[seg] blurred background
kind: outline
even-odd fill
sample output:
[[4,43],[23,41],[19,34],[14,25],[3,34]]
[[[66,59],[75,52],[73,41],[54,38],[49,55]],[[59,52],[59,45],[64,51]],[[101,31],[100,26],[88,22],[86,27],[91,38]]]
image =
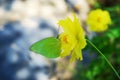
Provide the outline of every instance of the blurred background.
[[[81,21],[81,23],[86,32],[86,38],[88,38],[100,49],[113,65],[119,74],[120,74],[120,0],[0,0],[0,80],[119,80],[113,71],[106,62],[97,52],[97,51],[88,44],[86,48],[83,51],[83,61],[78,61],[71,63],[69,61],[69,56],[65,58],[50,59],[46,58],[45,57],[38,54],[34,53],[29,50],[30,45],[37,41],[38,41],[44,38],[52,36],[56,37],[58,34],[58,30],[57,21],[64,18],[74,12],[76,13]],[[86,22],[86,20],[90,11],[98,8],[109,11],[111,16],[112,22],[112,24],[107,31],[99,33],[92,32],[88,30]]]

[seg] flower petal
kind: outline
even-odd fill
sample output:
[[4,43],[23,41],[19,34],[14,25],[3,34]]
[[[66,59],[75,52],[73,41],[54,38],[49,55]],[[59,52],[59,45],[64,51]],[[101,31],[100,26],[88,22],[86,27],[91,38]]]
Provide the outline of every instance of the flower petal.
[[62,20],[59,21],[58,24],[59,25],[63,28],[64,32],[71,35],[75,35],[76,32],[74,26],[73,28],[73,23],[71,19],[67,17],[66,19]]

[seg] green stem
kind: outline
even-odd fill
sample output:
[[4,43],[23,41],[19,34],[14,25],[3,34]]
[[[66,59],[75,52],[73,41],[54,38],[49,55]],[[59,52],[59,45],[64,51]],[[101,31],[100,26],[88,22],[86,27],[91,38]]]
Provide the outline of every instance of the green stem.
[[103,55],[102,56],[106,61],[115,73],[120,80],[120,77],[118,73],[113,66],[109,61],[99,49],[89,40],[87,38],[87,42],[88,42],[101,54],[99,55]]

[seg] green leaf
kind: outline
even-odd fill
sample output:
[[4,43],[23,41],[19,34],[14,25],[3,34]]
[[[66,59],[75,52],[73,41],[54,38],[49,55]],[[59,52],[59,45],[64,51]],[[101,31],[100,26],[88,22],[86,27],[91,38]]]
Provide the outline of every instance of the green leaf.
[[120,33],[119,35],[120,30],[118,29],[113,29],[109,31],[106,35],[110,38],[114,39],[120,37]]
[[39,41],[34,44],[30,47],[30,50],[36,53],[38,53],[46,57],[51,58],[55,58],[59,57],[61,52],[61,48],[60,41],[57,39],[53,37],[48,37],[50,38],[46,38]]

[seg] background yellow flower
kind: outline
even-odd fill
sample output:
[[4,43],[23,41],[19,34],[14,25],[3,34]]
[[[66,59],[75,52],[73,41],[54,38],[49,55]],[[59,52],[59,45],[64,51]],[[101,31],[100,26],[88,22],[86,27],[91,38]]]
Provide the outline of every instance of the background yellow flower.
[[91,11],[89,15],[88,16],[87,23],[89,26],[91,31],[99,32],[104,31],[108,29],[108,24],[111,24],[111,20],[110,15],[108,11],[104,11],[100,9],[95,10]]

